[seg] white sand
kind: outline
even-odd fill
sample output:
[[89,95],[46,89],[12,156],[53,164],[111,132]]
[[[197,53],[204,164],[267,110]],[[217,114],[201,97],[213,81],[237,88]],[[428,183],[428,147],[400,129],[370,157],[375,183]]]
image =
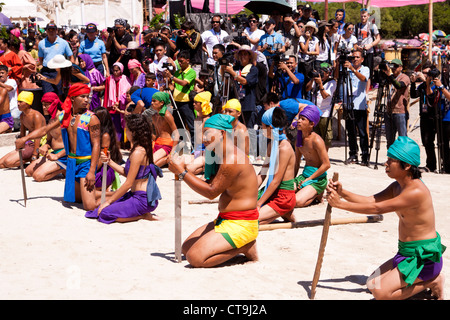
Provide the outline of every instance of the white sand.
[[[165,220],[156,222],[140,221],[131,223],[106,225],[84,217],[84,209],[62,203],[64,179],[38,183],[27,177],[28,203],[24,208],[20,173],[19,169],[1,169],[0,175],[1,206],[0,223],[0,299],[221,299],[308,299],[320,242],[322,227],[268,231],[260,232],[257,241],[260,261],[253,263],[243,263],[238,259],[225,266],[209,269],[194,269],[184,260],[180,263],[174,262],[174,214],[173,175],[164,168],[165,176],[158,182],[163,198],[156,212]],[[316,300],[367,300],[373,298],[365,286],[366,279],[378,266],[396,254],[398,218],[394,213],[384,214],[384,221],[377,223],[331,226],[316,295]],[[366,195],[376,193],[393,181],[386,176],[382,165],[376,170],[358,165],[344,165],[342,161],[345,157],[343,145],[329,150],[332,166],[328,173],[339,172],[339,178],[347,189]],[[450,194],[450,175],[427,173],[422,176],[433,197],[437,228],[444,244],[450,245],[450,217],[448,213]],[[183,183],[182,226],[183,240],[199,226],[212,220],[217,216],[217,204],[191,205],[187,201],[202,198]],[[295,210],[304,220],[323,219],[327,208],[325,203]],[[450,256],[447,251],[444,255],[444,274],[448,280],[445,285],[446,295],[450,294]],[[333,208],[332,217],[358,216]],[[379,164],[387,158],[384,138],[379,157]],[[420,144],[420,136],[418,128],[409,135]],[[4,145],[0,150],[1,157],[13,148]],[[422,147],[422,166],[426,155]],[[375,160],[375,148],[371,160]]]

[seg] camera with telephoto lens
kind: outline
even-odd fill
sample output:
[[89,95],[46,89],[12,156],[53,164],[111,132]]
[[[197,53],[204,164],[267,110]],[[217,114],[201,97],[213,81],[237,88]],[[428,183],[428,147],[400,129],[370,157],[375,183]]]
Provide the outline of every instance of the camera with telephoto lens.
[[438,78],[440,74],[440,71],[435,67],[433,67],[429,69],[430,70],[426,72],[426,75],[432,79]]
[[383,71],[387,71],[389,67],[391,69],[395,68],[394,67],[394,64],[390,63],[387,61],[383,59],[379,65],[379,69]]
[[222,57],[218,59],[218,64],[222,66],[222,65],[227,66],[231,64],[234,64],[235,60],[234,57],[234,53],[233,51],[229,51],[225,53],[224,53]]
[[173,66],[172,64],[168,62],[164,62],[162,65],[162,68],[164,68],[168,70],[169,70],[170,73],[173,73],[175,71]]
[[272,57],[275,64],[277,64],[281,62],[285,62],[289,60],[289,55],[287,55],[280,53],[277,51]]

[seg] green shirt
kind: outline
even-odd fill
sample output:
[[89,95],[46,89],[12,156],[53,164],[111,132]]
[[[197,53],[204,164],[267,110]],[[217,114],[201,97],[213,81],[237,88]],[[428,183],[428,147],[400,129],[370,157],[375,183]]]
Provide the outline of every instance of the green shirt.
[[173,94],[174,100],[178,102],[189,102],[189,93],[194,89],[195,81],[195,80],[197,76],[195,70],[193,70],[190,66],[183,71],[181,69],[177,70],[174,74],[174,77],[179,79],[184,80],[189,82],[189,84],[185,86],[183,86],[177,83],[175,83],[175,88]]

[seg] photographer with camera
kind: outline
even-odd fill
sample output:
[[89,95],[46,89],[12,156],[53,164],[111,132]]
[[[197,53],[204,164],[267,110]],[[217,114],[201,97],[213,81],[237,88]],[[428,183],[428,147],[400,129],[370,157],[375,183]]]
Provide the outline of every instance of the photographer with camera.
[[278,53],[284,53],[286,50],[282,35],[276,32],[275,31],[275,19],[269,18],[264,25],[265,34],[261,36],[258,46],[257,50],[263,53],[266,58],[269,65],[271,64],[271,60],[274,55]]
[[191,68],[195,71],[197,78],[202,67],[203,59],[203,41],[201,35],[195,28],[195,24],[191,21],[187,21],[182,24],[177,36],[176,42],[176,46],[178,49],[177,53],[179,54],[182,51],[187,51],[189,54],[189,59]]
[[[105,45],[106,46],[106,50],[110,52],[108,58],[109,70],[111,70],[114,63],[118,61],[121,57],[121,53],[123,50],[127,50],[129,41],[132,41],[132,36],[125,30],[127,23],[126,19],[119,18],[114,20],[114,27],[110,28],[107,28],[109,35]],[[125,66],[123,73],[124,74],[129,77],[130,76],[130,72],[127,67],[129,58],[128,56],[122,58],[120,62]]]
[[149,64],[148,69],[149,73],[152,73],[156,75],[156,87],[159,91],[161,87],[165,87],[166,82],[164,76],[164,71],[168,69],[171,70],[173,60],[169,58],[166,54],[166,48],[164,42],[160,42],[155,45],[155,54],[153,62]]
[[331,146],[331,141],[333,137],[332,126],[331,121],[328,121],[332,107],[331,105],[333,101],[332,98],[337,87],[337,83],[333,76],[333,67],[328,63],[322,63],[317,71],[313,72],[314,78],[306,85],[306,90],[314,92],[312,95],[313,99],[312,101],[322,112],[319,123],[314,127],[314,131],[323,138],[327,151]]
[[[437,135],[438,154],[443,157],[444,169],[446,173],[450,172],[449,161],[449,125],[450,117],[447,106],[450,99],[450,93],[447,88],[443,86],[439,78],[440,74],[439,70],[434,66],[425,65],[421,73],[415,73],[411,75],[411,98],[419,98],[421,139],[426,153],[426,166],[423,170],[426,172],[437,172],[441,170],[441,164],[437,165],[434,140]],[[416,87],[417,81],[423,81],[421,84]]]
[[238,96],[236,98],[240,101],[242,108],[241,115],[242,121],[247,127],[253,129],[256,122],[256,87],[258,80],[258,70],[256,66],[256,52],[253,51],[249,45],[243,45],[235,52],[234,56],[237,63],[233,66],[230,62],[230,64],[221,66],[221,73],[223,78],[226,72],[228,74],[233,78],[227,78],[230,80],[234,79],[234,84],[236,87]]
[[298,55],[299,40],[301,33],[300,29],[294,21],[292,13],[285,13],[283,16],[283,25],[281,29],[277,32],[281,34],[285,43],[286,50],[285,53],[287,55]]
[[[348,69],[350,79],[352,87],[351,87],[353,98],[349,106],[347,106],[345,123],[348,137],[349,149],[349,157],[346,161],[347,164],[352,163],[358,163],[358,157],[357,134],[356,130],[358,130],[360,141],[360,146],[362,154],[362,160],[361,165],[365,166],[369,165],[368,157],[369,153],[368,146],[367,117],[368,117],[367,110],[366,89],[370,74],[370,69],[362,64],[364,60],[363,53],[357,50],[352,53],[352,59],[349,59],[344,62],[343,67]],[[344,100],[351,98],[349,97],[344,97]]]
[[184,129],[188,130],[191,136],[190,142],[192,142],[194,138],[194,110],[189,97],[190,92],[194,90],[195,82],[197,75],[195,71],[190,64],[190,55],[187,50],[183,50],[177,55],[177,59],[180,69],[176,70],[173,75],[169,70],[164,70],[164,77],[168,82],[170,91],[173,91],[173,99],[176,105],[177,112],[174,115],[175,123],[178,129]]
[[390,98],[386,107],[385,114],[384,114],[387,148],[395,142],[396,133],[400,136],[407,136],[407,128],[408,112],[410,81],[409,77],[403,72],[403,62],[399,59],[393,59],[390,64],[381,64],[380,69],[386,76],[386,80],[389,85]]
[[[295,98],[302,99],[302,90],[305,78],[302,73],[297,72],[297,57],[294,55],[287,56],[283,55],[281,57],[278,55],[275,56],[269,69],[268,77],[272,79],[276,79],[273,86],[271,91],[273,91],[280,95],[281,99],[291,98]],[[276,68],[276,71],[273,70]]]

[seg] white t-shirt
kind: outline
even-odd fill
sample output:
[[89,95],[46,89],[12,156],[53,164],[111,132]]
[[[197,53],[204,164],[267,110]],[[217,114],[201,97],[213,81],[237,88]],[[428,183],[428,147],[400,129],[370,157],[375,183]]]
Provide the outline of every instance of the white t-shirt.
[[224,40],[224,38],[228,36],[229,34],[225,31],[221,29],[219,32],[215,32],[214,29],[210,29],[203,32],[201,35],[202,40],[206,47],[208,53],[207,64],[212,65],[216,64],[212,56],[213,47],[217,44],[221,44],[225,45]]
[[14,89],[8,92],[10,103],[10,112],[13,118],[16,119],[20,118],[21,112],[18,108],[17,95],[17,82],[13,79],[8,78],[5,83],[5,84],[10,86]]
[[319,55],[317,56],[317,60],[322,61],[327,61],[329,57],[330,45],[328,41],[326,40],[325,39],[323,46],[318,40],[319,48]]
[[154,73],[156,76],[156,88],[159,89],[161,85],[165,85],[165,81],[163,75],[163,71],[167,69],[162,67],[163,63],[167,63],[168,57],[164,55],[160,60],[157,60],[156,56],[155,55],[155,59],[149,66],[149,71],[150,73]]
[[[360,22],[355,27],[355,35],[357,39],[358,45],[362,47],[362,46],[370,44],[373,42],[373,37],[376,37],[379,33],[378,29],[376,25],[368,22],[363,26],[362,27]],[[375,49],[371,48],[366,52],[369,53],[373,53]]]
[[[315,51],[316,45],[319,41],[317,37],[313,35],[312,39],[310,39],[309,43],[308,52],[312,52]],[[299,50],[300,54],[299,56],[306,61],[308,61],[311,57],[307,54],[302,53],[301,50]],[[303,36],[301,36],[299,42],[300,43],[306,43],[306,38]]]
[[[330,95],[325,99],[322,98],[322,95],[320,90],[317,91],[318,93],[316,97],[317,101],[316,100],[316,104],[322,112],[322,113],[321,117],[325,118],[329,116],[330,111],[331,107],[331,103],[333,95],[336,89],[337,84],[335,80],[331,80],[326,82],[323,86],[326,93]],[[314,81],[313,86],[313,90],[316,86],[316,83]]]
[[340,37],[339,42],[338,49],[340,49],[344,48],[350,50],[350,51],[353,50],[354,44],[358,43],[357,42],[356,36],[352,35],[347,39],[346,39],[342,36]]
[[[257,28],[256,30],[252,32],[248,26],[246,29],[245,27],[244,33],[248,35],[251,40],[253,40],[260,39],[262,35],[264,35],[265,32],[262,30]],[[256,51],[258,46],[258,43],[254,45],[252,44],[250,44],[253,51]]]

